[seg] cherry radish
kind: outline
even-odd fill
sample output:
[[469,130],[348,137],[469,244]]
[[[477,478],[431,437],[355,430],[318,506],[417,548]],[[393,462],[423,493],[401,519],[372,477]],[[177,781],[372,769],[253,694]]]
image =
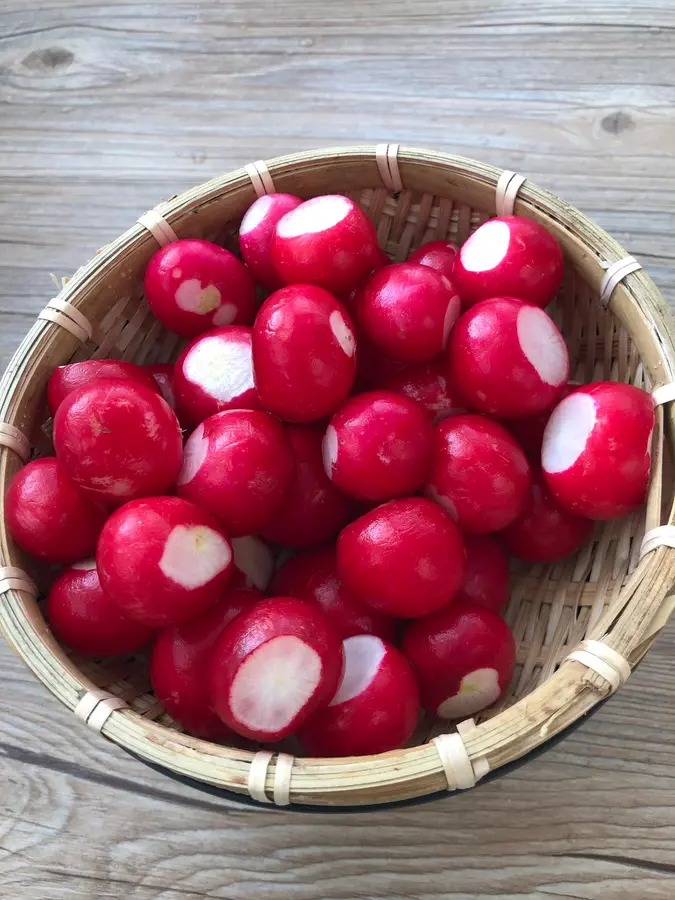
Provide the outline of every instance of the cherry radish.
[[568,510],[592,519],[603,520],[626,515],[644,504],[649,480],[651,435],[654,425],[654,409],[651,395],[626,383],[600,382],[580,387],[564,399],[552,413],[545,430],[542,451],[542,467],[547,484],[558,503]]
[[225,628],[213,650],[210,677],[211,699],[217,715],[237,734],[256,741],[273,742],[292,734],[315,712],[330,701],[337,689],[343,669],[343,649],[339,637],[323,614],[314,606],[293,598],[277,597],[259,602],[250,610],[239,615]]
[[312,716],[301,731],[299,737],[304,746],[311,755],[321,757],[339,757],[377,754],[400,748],[410,739],[416,727],[420,711],[419,689],[410,664],[398,649],[373,635],[358,635],[346,639],[343,644],[345,665],[340,685],[329,705]]
[[455,597],[455,601],[471,602],[500,614],[504,611],[509,598],[510,576],[508,559],[504,551],[498,543],[489,536],[465,534],[464,539],[467,556],[467,561],[464,579]]
[[[503,424],[516,439],[529,458],[538,464],[540,463],[544,432],[549,419],[555,406],[534,415],[520,419],[513,419],[505,420]],[[573,382],[568,382],[563,389],[561,396],[555,405],[576,389],[579,385]]]
[[518,216],[506,216],[491,219],[478,228],[464,243],[457,254],[453,275],[465,309],[480,301],[499,296],[517,297],[542,309],[552,300],[562,281],[564,266],[563,253],[556,239],[542,226],[532,220]]
[[234,324],[250,325],[255,315],[256,304],[255,285],[251,274],[244,264],[227,250],[208,241],[197,239],[186,239],[169,243],[154,254],[147,267],[144,280],[145,296],[153,315],[170,330],[184,337],[190,338],[216,327]]
[[266,526],[280,507],[292,480],[294,469],[293,453],[280,423],[265,412],[248,410],[228,410],[210,417],[197,427],[186,443],[183,467],[178,480],[178,494],[199,505],[217,518],[231,538],[253,534]]
[[26,552],[49,563],[74,563],[88,556],[94,551],[97,539],[107,516],[107,510],[79,488],[72,480],[61,463],[56,458],[46,457],[29,462],[13,477],[6,495],[4,511],[6,525],[15,542]]
[[433,425],[449,416],[466,411],[461,398],[458,393],[450,383],[448,362],[444,354],[429,362],[408,367],[391,375],[382,381],[380,386],[387,390],[403,394],[418,403],[427,413]]
[[102,379],[120,379],[143,385],[153,392],[159,392],[160,388],[150,372],[146,369],[133,363],[106,359],[92,359],[57,367],[52,373],[47,384],[47,402],[51,415],[54,416],[62,401],[73,391]]
[[414,669],[421,692],[422,705],[430,713],[442,719],[462,719],[474,715],[498,701],[506,691],[514,673],[516,658],[515,642],[507,625],[497,613],[475,604],[455,600],[448,608],[411,623],[404,636],[402,649]]
[[53,583],[46,602],[46,617],[52,631],[58,640],[82,655],[93,657],[100,657],[132,653],[149,643],[156,630],[128,618],[101,588],[95,561],[91,558],[63,570]]
[[272,246],[277,224],[282,217],[303,203],[302,199],[291,194],[275,193],[259,197],[249,208],[241,221],[239,233],[239,243],[241,254],[257,282],[270,290],[278,290],[283,284],[277,273],[272,260]]
[[264,593],[267,589],[274,572],[274,560],[271,549],[257,536],[248,535],[231,539],[234,557],[234,571],[231,585],[255,589]]
[[530,466],[524,453],[510,433],[500,424],[483,416],[471,415],[457,415],[443,421],[435,428],[435,443],[430,478],[426,491],[427,495],[447,510],[463,531],[473,534],[486,534],[503,529],[521,514],[526,504],[530,482]]
[[175,410],[176,405],[174,387],[174,366],[170,363],[156,363],[145,366],[145,368],[152,376],[162,396],[171,408]]
[[398,618],[411,618],[423,616],[446,605],[458,590],[464,576],[466,556],[460,531],[447,513],[434,503],[423,498],[409,498],[390,501],[367,513],[346,527],[339,536],[337,544],[337,566],[340,579],[347,589],[370,607]]
[[221,596],[232,575],[232,546],[210,515],[186,500],[175,497],[154,497],[130,502],[116,511],[107,521],[99,538],[96,559],[102,587],[125,615],[146,626],[159,627],[175,624],[197,616],[216,603]]
[[478,304],[461,316],[451,333],[448,347],[451,381],[470,407],[478,411],[503,418],[519,418],[536,414],[553,406],[562,395],[569,375],[569,358],[564,339],[552,319],[543,310],[510,297],[499,297]]
[[422,245],[408,257],[408,262],[427,266],[437,271],[451,281],[458,249],[453,243],[440,240],[428,242]]

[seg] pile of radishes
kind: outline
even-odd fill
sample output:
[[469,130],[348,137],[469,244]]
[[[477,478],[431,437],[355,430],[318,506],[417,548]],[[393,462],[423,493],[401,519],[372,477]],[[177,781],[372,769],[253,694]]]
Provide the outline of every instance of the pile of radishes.
[[648,482],[654,406],[648,393],[620,383],[571,384],[566,342],[544,308],[556,294],[563,274],[563,255],[555,239],[534,221],[513,216],[492,219],[478,228],[459,250],[444,241],[423,245],[405,263],[389,264],[368,217],[345,195],[300,198],[277,193],[257,200],[241,220],[240,257],[205,240],[178,240],[155,252],[145,274],[145,295],[152,311],[165,326],[190,340],[173,366],[94,360],[58,367],[48,382],[55,456],[31,461],[14,479],[6,500],[7,525],[18,545],[39,559],[63,566],[46,600],[46,614],[56,637],[82,655],[130,654],[151,643],[150,674],[155,693],[177,724],[197,736],[223,741],[276,742],[294,733],[309,754],[327,756],[370,754],[400,747],[411,739],[423,708],[430,717],[457,721],[499,701],[514,676],[515,639],[501,616],[509,597],[509,554],[527,561],[551,564],[576,551],[590,536],[594,521],[625,515],[643,503]]

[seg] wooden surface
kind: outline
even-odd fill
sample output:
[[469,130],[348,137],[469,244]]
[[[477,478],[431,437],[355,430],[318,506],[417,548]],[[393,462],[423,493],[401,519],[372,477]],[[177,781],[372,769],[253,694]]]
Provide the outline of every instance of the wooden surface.
[[[675,3],[590,0],[546,3],[521,0],[353,0],[166,0],[162,3],[4,0],[0,5],[0,359],[3,366],[35,315],[53,293],[49,273],[68,274],[159,199],[248,161],[306,147],[384,140],[447,149],[520,171],[579,206],[614,234],[648,269],[671,302],[675,301],[675,86]],[[250,811],[194,791],[156,774],[74,722],[3,645],[0,650],[0,897],[10,900],[197,900],[405,898],[651,900],[675,897],[675,627],[669,627],[622,691],[562,743],[525,767],[470,792],[413,809],[336,816]]]

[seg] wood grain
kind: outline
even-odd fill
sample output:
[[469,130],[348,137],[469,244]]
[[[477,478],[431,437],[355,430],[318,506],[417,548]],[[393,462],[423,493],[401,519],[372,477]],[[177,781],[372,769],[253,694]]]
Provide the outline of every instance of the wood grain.
[[[675,115],[672,59],[675,52],[675,6],[668,2],[544,2],[472,0],[453,4],[439,0],[236,2],[177,0],[168,3],[5,0],[0,7],[0,362],[5,363],[36,313],[53,294],[50,272],[66,276],[158,200],[247,161],[305,147],[388,139],[451,150],[519,171],[580,207],[638,256],[671,301],[675,301],[673,234],[675,222]],[[0,773],[0,896],[18,900],[260,898],[486,898],[616,900],[665,900],[675,895],[675,705],[675,627],[669,627],[623,690],[562,743],[525,767],[473,791],[417,808],[335,816],[248,810],[205,795],[155,773],[73,722],[4,646],[0,650]]]

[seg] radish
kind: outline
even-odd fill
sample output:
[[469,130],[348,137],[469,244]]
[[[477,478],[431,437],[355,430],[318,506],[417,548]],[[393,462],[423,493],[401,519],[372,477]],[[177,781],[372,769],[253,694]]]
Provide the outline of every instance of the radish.
[[57,367],[52,373],[47,384],[47,402],[51,415],[54,416],[62,401],[73,391],[102,379],[120,379],[143,385],[154,392],[159,392],[159,386],[148,370],[133,363],[107,359],[91,359]]
[[544,432],[547,424],[555,405],[576,389],[579,385],[574,382],[568,382],[563,389],[561,396],[554,406],[532,416],[519,419],[510,419],[503,422],[508,431],[512,434],[530,459],[538,464],[540,463]]
[[626,515],[644,504],[649,479],[651,434],[654,424],[653,401],[648,393],[630,385],[611,382],[599,382],[580,387],[564,399],[553,412],[546,427],[542,450],[542,466],[547,484],[558,503],[567,509],[589,518],[603,520]]
[[277,223],[272,245],[272,259],[274,267],[284,285],[305,284],[316,285],[338,295],[346,295],[355,288],[380,264],[381,257],[375,229],[367,215],[350,199],[341,195],[323,195],[306,201],[282,217]]
[[56,458],[48,457],[31,461],[14,476],[7,491],[4,511],[7,528],[18,545],[33,556],[51,563],[74,563],[94,552],[97,539],[107,516],[107,510],[82,491],[71,479],[63,466]]
[[178,480],[178,494],[201,506],[217,518],[231,537],[254,534],[266,526],[280,507],[292,480],[294,469],[293,454],[280,423],[265,412],[247,410],[228,410],[210,417],[197,427],[186,443],[183,467]]
[[350,496],[369,501],[381,501],[413,493],[422,486],[428,474],[431,459],[433,432],[425,412],[412,399],[386,391],[374,391],[350,398],[331,419],[323,440],[323,456],[325,472],[335,485]]
[[437,271],[451,281],[453,273],[457,251],[456,244],[441,240],[426,243],[417,248],[408,258],[408,262],[427,266]]
[[508,559],[502,548],[489,536],[466,534],[464,540],[467,556],[467,561],[464,579],[455,597],[456,601],[471,602],[500,614],[504,611],[509,598],[510,576]]
[[509,628],[497,613],[477,605],[456,600],[447,608],[411,623],[404,636],[402,649],[414,669],[421,692],[422,705],[430,713],[442,719],[461,719],[474,715],[499,700],[507,689],[515,671],[516,653],[515,643]]
[[252,277],[245,265],[226,249],[208,241],[196,239],[187,239],[169,243],[154,254],[145,272],[144,287],[146,299],[154,316],[169,329],[184,337],[190,338],[216,327],[234,324],[248,325],[254,320],[256,306],[255,285]]
[[188,501],[175,497],[154,497],[130,502],[113,513],[106,523],[98,541],[96,560],[102,587],[125,615],[147,626],[160,627],[181,622],[196,616],[215,604],[222,594],[232,575],[232,547],[212,517]]
[[439,506],[423,498],[409,498],[390,501],[365,514],[343,530],[337,541],[337,566],[340,579],[348,590],[370,607],[401,619],[423,616],[444,606],[452,599],[463,579],[466,559],[461,533],[450,517]]
[[263,407],[283,419],[293,422],[310,422],[331,415],[350,393],[356,374],[356,341],[354,331],[345,308],[331,294],[319,287],[300,284],[280,290],[268,297],[257,316],[253,331],[253,357],[257,390]]
[[139,384],[117,380],[101,380],[73,391],[60,405],[54,420],[53,438],[57,457],[73,480],[80,486],[110,505],[119,505],[131,499],[163,493],[173,487],[180,471],[183,453],[181,429],[175,414],[159,394]]
[[525,455],[515,440],[502,425],[485,417],[474,415],[458,415],[442,421],[435,429],[435,444],[430,477],[426,492],[428,496],[445,508],[463,531],[473,534],[485,534],[500,530],[508,525],[520,515],[526,505],[530,481],[530,467]]
[[257,199],[248,209],[241,222],[239,232],[239,243],[241,254],[257,282],[271,290],[278,290],[283,284],[277,273],[272,260],[272,246],[277,224],[283,216],[303,203],[300,198],[290,194],[277,193],[265,195]]
[[383,355],[373,342],[362,332],[357,334],[358,351],[357,358],[357,376],[355,386],[355,392],[378,389],[388,389],[388,381],[411,368],[408,364],[399,360],[393,360]]
[[425,362],[434,358],[446,348],[450,332],[460,312],[460,299],[452,283],[433,268],[413,263],[391,264],[374,273],[361,289],[357,297],[356,314],[359,327],[386,356],[409,363]]
[[278,596],[289,596],[317,604],[331,622],[342,639],[358,634],[371,634],[393,643],[397,636],[397,621],[367,606],[351,595],[341,582],[338,575],[335,548],[331,546],[307,550],[297,553],[279,567],[273,578],[270,589],[271,593]]
[[174,366],[170,363],[156,363],[145,366],[145,368],[152,376],[162,396],[171,408],[175,410],[174,373]]
[[46,617],[52,631],[58,640],[66,644],[78,653],[92,657],[99,657],[132,653],[149,643],[155,633],[154,629],[128,618],[101,588],[95,561],[91,558],[63,570],[53,583],[46,602]]
[[277,741],[295,732],[310,715],[328,703],[336,692],[343,669],[343,651],[339,637],[323,614],[312,605],[293,598],[277,597],[259,602],[250,610],[236,617],[224,630],[213,650],[210,677],[211,700],[216,713],[235,733],[253,740],[265,742]]
[[217,741],[230,740],[232,734],[215,712],[212,706],[208,685],[211,660],[213,649],[224,628],[239,614],[252,608],[263,596],[259,591],[242,589],[228,589],[224,596],[215,606],[189,621],[163,629],[159,634],[153,646],[150,668],[152,686],[157,698],[178,725],[190,733],[205,739]]
[[227,326],[212,330],[196,338],[184,348],[175,365],[174,383],[177,409],[181,419],[191,426],[195,426],[210,416],[227,409],[259,409],[260,405],[254,383],[251,342],[251,329],[241,326]]
[[353,501],[347,497],[330,481],[324,470],[322,456],[323,428],[315,425],[290,425],[285,431],[294,456],[295,468],[293,479],[282,504],[271,520],[262,530],[263,537],[274,543],[291,547],[304,547],[324,542],[335,536],[351,517],[354,507]]
[[465,309],[480,301],[499,296],[517,297],[542,309],[552,300],[562,281],[564,266],[562,250],[554,237],[544,227],[529,219],[518,216],[506,216],[491,219],[478,228],[462,246],[456,258],[453,275]]
[[264,593],[267,589],[274,571],[274,557],[269,547],[259,538],[255,536],[249,535],[230,539],[233,550],[234,569],[231,587],[237,586],[251,590],[255,589]]
[[411,366],[397,372],[382,380],[381,388],[403,394],[416,402],[425,409],[432,423],[436,424],[449,416],[465,411],[462,400],[458,393],[450,383],[448,362],[444,354],[429,362]]
[[300,740],[310,754],[321,757],[339,757],[377,754],[400,748],[410,739],[416,727],[420,711],[419,689],[410,664],[398,649],[372,635],[358,635],[346,639],[343,644],[345,667],[338,690],[328,706],[313,715],[300,732]]
[[543,310],[510,297],[499,297],[478,304],[461,316],[451,334],[448,348],[451,380],[468,405],[475,410],[504,418],[519,418],[536,414],[554,405],[564,391],[569,374],[569,358],[564,339],[553,321]]

